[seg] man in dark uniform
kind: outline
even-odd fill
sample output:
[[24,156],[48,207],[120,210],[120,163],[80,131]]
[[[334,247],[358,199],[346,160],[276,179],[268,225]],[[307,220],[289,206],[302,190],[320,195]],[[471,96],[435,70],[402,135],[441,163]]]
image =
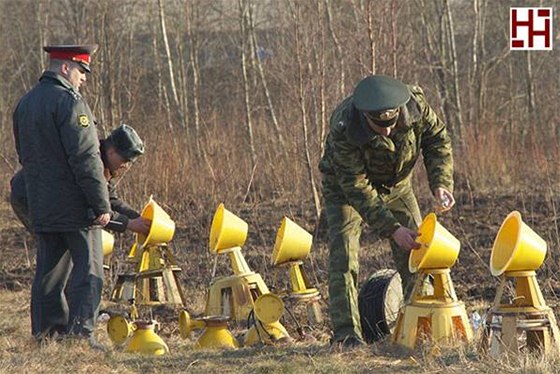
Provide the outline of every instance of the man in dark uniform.
[[345,99],[333,112],[330,121],[330,131],[326,141],[325,151],[319,166],[323,176],[323,194],[325,201],[329,235],[329,308],[334,331],[333,341],[346,346],[356,346],[364,344],[361,328],[357,297],[359,239],[363,220],[381,237],[390,239],[394,262],[401,277],[405,294],[410,291],[413,278],[408,269],[409,251],[419,247],[416,238],[421,216],[411,183],[412,172],[417,160],[422,152],[431,190],[436,200],[436,209],[441,212],[450,209],[455,203],[453,195],[453,163],[450,138],[447,134],[445,125],[437,116],[427,103],[422,89],[416,86],[408,86],[388,76],[374,75],[365,78],[357,85],[352,96]]
[[[124,171],[144,152],[144,144],[134,129],[126,124],[122,124],[110,134],[108,138],[100,141],[100,152],[104,167],[104,174],[106,178],[112,212],[111,220],[104,228],[118,232],[123,232],[127,229],[133,232],[148,235],[151,224],[150,220],[140,216],[138,212],[118,197],[116,182]],[[31,222],[27,206],[26,189],[22,169],[12,177],[10,200],[12,207],[16,215],[28,230],[32,233]]]
[[96,51],[97,45],[80,46],[48,46],[43,49],[49,53],[49,66],[32,89],[21,98],[13,114],[13,128],[17,152],[23,169],[32,228],[35,233],[38,245],[36,270],[32,288],[31,306],[32,334],[39,340],[57,333],[66,333],[89,339],[92,346],[97,345],[93,339],[93,331],[100,302],[103,280],[101,233],[100,226],[104,226],[109,222],[111,209],[102,160],[100,156],[98,135],[91,110],[79,92],[79,88],[86,80],[86,73],[90,72],[91,55]]

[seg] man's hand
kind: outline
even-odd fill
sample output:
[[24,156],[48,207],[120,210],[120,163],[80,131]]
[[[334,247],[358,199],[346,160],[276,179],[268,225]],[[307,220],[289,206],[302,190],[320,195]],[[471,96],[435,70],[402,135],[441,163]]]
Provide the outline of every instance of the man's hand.
[[100,215],[94,220],[94,224],[105,226],[109,223],[111,216],[111,214],[109,213],[105,213]]
[[436,201],[434,208],[435,212],[439,214],[447,211],[451,209],[455,204],[455,200],[452,193],[446,189],[442,187],[435,188],[434,194]]
[[404,250],[408,251],[420,248],[421,245],[415,241],[418,236],[418,232],[410,229],[403,226],[400,226],[393,234],[392,236],[396,243]]
[[136,233],[142,234],[145,235],[149,234],[149,233],[151,226],[152,221],[148,219],[141,216],[139,217],[134,219],[130,219],[128,222],[127,229],[128,229]]

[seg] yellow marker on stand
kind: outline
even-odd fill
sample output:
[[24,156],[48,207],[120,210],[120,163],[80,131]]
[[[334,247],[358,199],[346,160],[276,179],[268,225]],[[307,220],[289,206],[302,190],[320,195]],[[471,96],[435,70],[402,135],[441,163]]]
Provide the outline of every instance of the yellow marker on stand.
[[[460,245],[459,241],[438,222],[435,213],[430,213],[424,219],[419,229],[419,236],[417,240],[421,245],[420,249],[411,251],[409,258],[409,268],[411,272],[419,272],[410,298],[405,306],[401,309],[393,335],[393,341],[406,347],[413,349],[423,342],[429,342],[438,345],[454,345],[458,342],[470,342],[473,336],[464,304],[457,299],[450,275],[450,269],[455,263],[459,253]],[[424,294],[424,281],[428,276],[433,277],[434,283],[433,294]]]

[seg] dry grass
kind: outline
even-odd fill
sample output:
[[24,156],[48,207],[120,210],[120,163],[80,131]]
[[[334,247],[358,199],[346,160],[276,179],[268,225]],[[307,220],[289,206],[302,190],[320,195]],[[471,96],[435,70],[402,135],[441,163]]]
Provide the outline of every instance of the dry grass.
[[[475,346],[444,351],[435,357],[423,352],[416,352],[412,355],[386,342],[382,342],[363,349],[341,352],[332,349],[324,342],[310,343],[298,343],[287,346],[248,348],[230,351],[195,350],[192,341],[184,341],[179,338],[176,326],[162,330],[161,334],[172,352],[164,357],[151,357],[124,353],[116,349],[107,353],[94,352],[84,344],[73,342],[52,342],[39,346],[29,336],[28,307],[29,291],[25,290],[16,292],[3,290],[0,294],[0,373],[7,373],[140,373],[180,372],[209,373],[365,373],[371,372],[382,373],[434,373],[438,372],[455,373],[555,373],[558,357],[541,358],[534,356],[508,357],[498,360],[478,355]],[[96,333],[101,342],[110,344],[101,324]],[[169,327],[174,322],[167,322]]]
[[[270,268],[270,258],[276,233],[282,218],[287,215],[308,230],[316,233],[311,257],[305,266],[315,286],[327,297],[327,255],[325,223],[315,217],[306,169],[301,158],[301,146],[293,135],[294,150],[285,157],[275,148],[274,139],[268,138],[262,145],[254,174],[246,153],[241,130],[232,128],[227,137],[222,136],[224,129],[213,130],[205,142],[206,158],[196,157],[192,145],[176,134],[142,132],[148,144],[158,144],[159,153],[152,148],[120,183],[121,196],[135,207],[141,207],[149,195],[153,195],[178,224],[172,246],[182,270],[181,279],[187,298],[187,307],[193,315],[203,313],[205,289],[211,280],[213,260],[206,247],[213,212],[220,202],[249,223],[249,237],[243,251],[250,267],[261,273],[269,287],[281,287],[287,274]],[[496,360],[480,355],[475,345],[462,349],[446,350],[436,358],[424,352],[403,352],[386,341],[352,352],[335,352],[328,345],[328,326],[323,326],[315,332],[319,340],[312,344],[300,342],[286,347],[246,348],[234,351],[201,351],[193,349],[193,342],[179,339],[175,312],[155,317],[162,323],[161,335],[172,350],[170,356],[155,358],[126,354],[117,350],[104,354],[93,352],[87,347],[69,343],[51,343],[39,348],[29,335],[29,292],[33,269],[32,249],[34,245],[5,202],[0,202],[0,214],[4,219],[0,227],[0,373],[26,372],[33,373],[55,372],[120,373],[146,372],[309,373],[413,372],[418,373],[457,372],[555,373],[560,359],[556,356],[544,358],[521,355]],[[456,157],[456,187],[457,207],[441,218],[442,224],[462,242],[462,250],[452,275],[457,294],[465,302],[469,313],[476,310],[483,315],[493,298],[499,280],[490,275],[488,267],[492,243],[503,218],[512,210],[520,210],[526,222],[554,248],[560,247],[560,230],[558,185],[560,180],[559,143],[553,138],[539,145],[529,137],[524,140],[525,148],[517,145],[518,139],[507,138],[494,126],[480,136],[466,131],[465,148]],[[361,268],[360,281],[365,280],[374,270],[394,266],[387,243],[381,242],[366,229],[362,236]],[[556,306],[560,298],[559,253],[550,249],[546,262],[538,273],[540,286],[550,306]],[[107,295],[116,274],[126,269],[123,259],[133,239],[129,233],[119,237],[113,271],[107,278]],[[432,209],[424,170],[419,166],[415,181],[422,213]],[[231,271],[227,260],[219,259],[216,275],[227,274]],[[103,343],[110,343],[102,325],[96,333]],[[0,165],[0,174],[6,182],[12,172]],[[518,163],[521,147],[530,163]],[[7,197],[9,185],[0,183],[0,193]],[[296,337],[293,326],[287,321],[286,326]]]
[[[314,343],[298,342],[288,346],[245,348],[233,351],[210,351],[193,349],[193,341],[200,332],[193,334],[193,340],[183,341],[179,336],[175,311],[155,316],[163,324],[160,334],[170,348],[171,355],[157,358],[124,353],[115,347],[110,353],[99,353],[91,350],[86,345],[73,342],[52,342],[39,347],[32,339],[29,332],[29,292],[32,269],[27,267],[23,239],[27,238],[21,226],[14,221],[7,205],[2,204],[2,215],[9,218],[2,229],[3,259],[0,268],[0,373],[28,373],[66,372],[89,373],[157,373],[161,372],[230,373],[364,373],[372,372],[401,373],[471,372],[476,373],[555,373],[559,358],[555,355],[546,358],[522,355],[502,358],[498,360],[479,354],[475,344],[465,348],[443,350],[439,356],[431,356],[428,351],[406,352],[385,341],[358,350],[343,352],[332,350],[328,343],[327,326],[314,332],[319,340]],[[476,222],[464,223],[464,218],[473,219],[466,204],[456,214],[445,218],[445,222],[456,231],[461,226],[460,236],[467,239],[467,246],[454,270],[453,276],[459,296],[467,305],[469,312],[476,310],[483,313],[496,286],[495,280],[484,274],[483,262],[487,262],[487,255],[475,252],[489,245],[480,243],[490,240],[501,217],[477,227]],[[173,243],[183,270],[181,277],[188,300],[188,309],[195,314],[202,312],[205,288],[210,280],[212,262],[203,240],[189,240],[189,229],[179,221],[179,229]],[[268,264],[274,236],[273,213],[264,214],[265,209],[262,205],[257,213],[251,209],[239,212],[249,221],[251,227],[259,227],[244,252],[251,267],[262,273],[268,285],[281,283],[283,274],[272,271]],[[364,248],[361,278],[367,277],[372,269],[391,266],[389,251],[385,243],[379,242],[366,234],[363,239]],[[322,293],[326,296],[326,253],[323,241],[317,240],[314,250],[314,276]],[[549,298],[557,288],[556,276],[541,275],[545,295]],[[495,206],[487,207],[491,213],[479,206],[480,219],[484,219],[484,214],[497,215],[509,209],[507,205],[496,210]],[[99,325],[96,334],[100,342],[110,345],[103,323]],[[120,253],[125,255],[130,238],[126,236],[120,241]],[[218,274],[229,273],[227,261],[219,261]],[[536,214],[531,218],[538,223],[544,218]],[[293,328],[288,320],[285,324],[296,338]],[[474,237],[468,235],[473,229]]]

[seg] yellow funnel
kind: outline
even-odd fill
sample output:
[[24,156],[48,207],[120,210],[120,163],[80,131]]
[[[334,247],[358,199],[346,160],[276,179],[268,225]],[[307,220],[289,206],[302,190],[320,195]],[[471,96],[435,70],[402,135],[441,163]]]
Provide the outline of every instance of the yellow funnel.
[[141,216],[152,221],[150,230],[147,236],[141,234],[137,234],[137,243],[142,245],[142,246],[162,244],[168,243],[173,237],[175,229],[175,223],[170,217],[151,197],[149,201],[142,211]]
[[139,353],[147,355],[153,355],[160,356],[169,353],[169,349],[165,342],[154,332],[155,323],[152,321],[136,321],[134,324],[136,328],[131,338],[125,351],[130,352]]
[[226,316],[208,316],[193,320],[190,317],[187,311],[181,311],[179,315],[179,328],[182,339],[187,339],[192,331],[195,329],[204,329],[204,331],[195,344],[195,348],[208,348],[212,349],[231,348],[238,348],[239,344],[231,332],[227,328],[227,322],[230,318]]
[[424,219],[419,229],[419,236],[416,241],[422,245],[418,250],[412,250],[409,257],[409,269],[412,274],[422,269],[428,269],[449,268],[453,266],[458,256],[460,248],[460,242],[441,225],[437,222],[437,218],[434,213],[430,213]]
[[304,229],[288,218],[284,216],[279,230],[277,234],[274,248],[272,256],[272,265],[277,265],[291,261],[303,260],[308,256],[312,243],[312,235]]
[[243,220],[232,213],[225,208],[222,202],[217,209],[213,218],[210,235],[209,248],[211,253],[215,253],[225,249],[243,246],[247,238],[248,228],[248,224]]
[[101,230],[102,238],[102,244],[103,256],[106,256],[111,254],[113,250],[114,246],[114,236],[108,232],[104,230]]
[[506,218],[502,224],[493,245],[490,261],[491,273],[495,276],[499,276],[505,272],[516,271],[530,271],[538,269],[543,262],[547,251],[547,245],[545,241],[528,226],[522,220],[521,214],[516,211],[512,211]]

